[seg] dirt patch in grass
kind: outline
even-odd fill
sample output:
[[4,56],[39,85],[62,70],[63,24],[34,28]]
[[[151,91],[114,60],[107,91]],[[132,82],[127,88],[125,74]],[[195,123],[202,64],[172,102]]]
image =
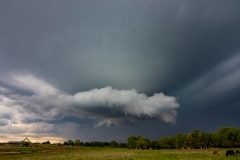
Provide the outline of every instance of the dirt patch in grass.
[[20,154],[20,152],[12,151],[8,151],[10,152],[0,152],[0,155],[11,155]]

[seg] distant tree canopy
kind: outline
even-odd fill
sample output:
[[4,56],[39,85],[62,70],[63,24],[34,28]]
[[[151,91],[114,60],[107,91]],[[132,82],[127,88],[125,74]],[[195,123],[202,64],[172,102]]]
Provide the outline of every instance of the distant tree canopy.
[[90,142],[86,142],[82,145],[86,146],[90,146],[95,147],[96,146],[101,147],[110,146],[110,144],[111,143],[107,142],[94,141]]
[[191,133],[185,134],[178,134],[175,136],[170,136],[164,137],[159,140],[154,141],[150,141],[146,138],[142,136],[129,136],[127,142],[127,147],[130,148],[134,148],[149,149],[147,148],[159,149],[163,148],[164,149],[185,148],[193,148],[197,149],[202,148],[216,147],[221,148],[239,148],[240,146],[240,128],[230,127],[223,127],[225,128],[221,128],[216,132],[212,133],[208,133],[197,130],[192,131]]
[[44,141],[46,142],[42,142],[42,144],[50,144],[50,141]]
[[[158,140],[154,140],[152,141],[147,138],[143,136],[129,136],[127,140],[127,143],[118,143],[117,141],[113,140],[109,142],[91,141],[93,142],[82,142],[78,139],[74,141],[72,140],[68,140],[63,143],[63,145],[74,146],[78,146],[101,147],[127,147],[131,149],[164,149],[193,148],[195,149],[215,147],[220,148],[240,148],[240,128],[232,127],[222,127],[224,128],[220,128],[217,132],[209,133],[197,130],[192,131],[191,133],[185,134],[180,133],[175,136],[167,136],[162,138]],[[43,142],[43,144],[50,144],[49,140],[48,142]],[[29,145],[27,141],[25,146]]]
[[79,139],[78,139],[76,140],[75,141],[75,146],[81,146],[82,143],[81,143]]
[[118,143],[114,140],[113,139],[110,143],[110,146],[113,147],[117,147],[118,145]]
[[130,136],[129,138],[128,136],[127,144],[128,148],[132,148],[130,149],[137,148],[146,149],[150,147],[150,140],[142,136]]
[[113,140],[110,142],[104,142],[96,141],[86,142],[82,142],[78,139],[75,140],[75,141],[68,139],[70,140],[68,140],[63,143],[63,145],[68,146],[81,146],[96,147],[118,147],[122,148],[126,147],[126,143],[119,143],[114,140]]

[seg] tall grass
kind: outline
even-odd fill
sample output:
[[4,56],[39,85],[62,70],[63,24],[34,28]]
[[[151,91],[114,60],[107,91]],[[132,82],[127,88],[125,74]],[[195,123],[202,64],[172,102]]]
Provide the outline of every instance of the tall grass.
[[[120,148],[98,147],[63,147],[60,148],[41,150],[37,152],[29,152],[14,154],[0,154],[0,160],[235,160],[240,159],[240,155],[238,158],[237,156],[227,157],[225,155],[225,149],[220,149],[186,150],[132,150],[124,148]],[[218,150],[219,154],[217,155],[213,155],[213,150]],[[27,151],[27,148],[24,149]]]

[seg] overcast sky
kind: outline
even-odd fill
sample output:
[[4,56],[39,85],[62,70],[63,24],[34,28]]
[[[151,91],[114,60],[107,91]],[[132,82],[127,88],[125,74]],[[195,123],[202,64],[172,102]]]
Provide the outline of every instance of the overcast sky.
[[153,139],[158,139],[164,136],[175,135],[179,133],[187,133],[197,129],[208,132],[216,131],[219,127],[232,126],[239,127],[240,115],[240,0],[173,0],[169,1],[163,0],[73,0],[69,1],[61,0],[0,0],[0,7],[0,137],[0,141],[21,140],[26,137],[34,141],[50,140],[52,142],[61,142],[68,139],[79,139],[83,141],[109,141],[113,140],[124,141],[131,135],[141,135]]

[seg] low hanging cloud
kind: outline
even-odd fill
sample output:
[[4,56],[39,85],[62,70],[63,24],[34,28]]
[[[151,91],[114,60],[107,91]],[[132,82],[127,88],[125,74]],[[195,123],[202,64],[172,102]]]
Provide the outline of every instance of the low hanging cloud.
[[[171,96],[167,96],[162,93],[156,93],[151,96],[141,93],[139,93],[135,90],[123,90],[115,89],[110,86],[98,89],[99,88],[88,90],[90,91],[79,92],[73,95],[61,91],[48,83],[29,74],[24,74],[20,75],[13,75],[8,81],[3,83],[8,85],[1,87],[12,91],[5,95],[1,93],[0,98],[0,109],[11,109],[11,111],[5,113],[6,117],[13,117],[14,114],[17,121],[55,120],[70,116],[74,116],[80,119],[90,119],[98,121],[93,127],[113,126],[121,126],[142,119],[155,118],[168,123],[174,123],[177,115],[176,109],[179,107],[175,97]],[[11,85],[11,89],[5,87]]]

